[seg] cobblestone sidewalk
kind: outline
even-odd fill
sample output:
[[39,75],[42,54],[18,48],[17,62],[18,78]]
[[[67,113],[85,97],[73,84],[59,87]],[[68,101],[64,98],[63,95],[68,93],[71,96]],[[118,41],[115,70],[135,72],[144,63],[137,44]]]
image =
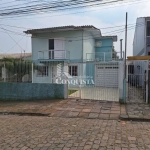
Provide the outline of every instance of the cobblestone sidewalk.
[[142,103],[144,104],[138,103],[127,103],[126,106],[126,115],[123,115],[119,116],[123,119],[134,120],[141,120],[150,121],[150,105],[146,104]]
[[89,118],[93,119],[97,118],[102,119],[118,119],[121,113],[122,114],[126,114],[125,110],[125,106],[120,104],[116,102],[101,101],[87,100],[72,100],[69,99],[65,100],[47,101],[27,102],[0,102],[0,112],[3,113],[9,113],[36,114],[44,114],[48,116],[54,117],[58,117],[77,118]]

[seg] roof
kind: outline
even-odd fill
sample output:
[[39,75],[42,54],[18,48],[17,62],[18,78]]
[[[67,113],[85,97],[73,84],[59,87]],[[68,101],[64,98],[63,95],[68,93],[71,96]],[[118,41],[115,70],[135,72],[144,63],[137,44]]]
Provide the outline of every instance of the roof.
[[29,57],[33,54],[31,53],[24,53],[26,54],[22,53],[23,54],[19,53],[13,53],[11,54],[0,54],[0,59],[7,58],[11,58],[18,59],[26,57]]
[[128,60],[150,60],[150,56],[127,56]]
[[146,16],[148,17],[137,17],[140,18],[150,19],[150,16]]
[[95,38],[98,39],[103,39],[108,38],[112,38],[114,42],[117,42],[117,35],[113,35],[115,36],[103,36],[99,38]]
[[54,27],[47,28],[33,29],[25,31],[23,31],[27,34],[29,34],[41,32],[46,32],[44,31],[49,32],[58,31],[73,30],[86,29],[90,29],[99,30],[99,31],[101,30],[97,28],[92,25],[88,25],[80,26],[68,25],[70,26],[66,26]]

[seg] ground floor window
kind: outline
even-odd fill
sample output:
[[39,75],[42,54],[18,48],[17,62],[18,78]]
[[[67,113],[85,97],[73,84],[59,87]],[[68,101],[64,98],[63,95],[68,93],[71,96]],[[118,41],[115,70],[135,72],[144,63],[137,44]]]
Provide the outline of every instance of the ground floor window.
[[72,76],[78,76],[78,66],[69,66],[69,74]]
[[48,76],[48,66],[38,66],[37,71],[37,76]]

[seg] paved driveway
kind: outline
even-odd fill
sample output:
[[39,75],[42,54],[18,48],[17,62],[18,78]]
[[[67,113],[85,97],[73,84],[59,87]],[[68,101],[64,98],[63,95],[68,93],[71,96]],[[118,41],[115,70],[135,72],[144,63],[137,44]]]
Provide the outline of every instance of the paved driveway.
[[82,88],[74,88],[74,90],[78,90],[77,91],[73,93],[68,97],[72,98],[76,98],[81,97],[81,99],[85,99],[98,100],[115,101],[118,102],[119,100],[119,92],[118,88],[114,88],[100,87],[86,87]]
[[134,122],[120,122],[113,120],[86,119],[76,118],[66,118],[44,117],[36,117],[14,116],[0,116],[0,150],[150,150],[150,123]]

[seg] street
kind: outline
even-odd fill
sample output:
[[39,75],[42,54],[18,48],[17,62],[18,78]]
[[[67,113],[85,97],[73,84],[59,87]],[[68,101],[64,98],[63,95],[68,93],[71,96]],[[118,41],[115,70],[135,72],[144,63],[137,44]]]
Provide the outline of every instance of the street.
[[128,122],[116,120],[91,119],[79,118],[72,118],[50,117],[28,116],[20,116],[9,115],[5,116],[0,116],[0,150],[97,150],[138,150],[143,150],[141,149],[150,150],[150,122],[134,122],[130,121]]

